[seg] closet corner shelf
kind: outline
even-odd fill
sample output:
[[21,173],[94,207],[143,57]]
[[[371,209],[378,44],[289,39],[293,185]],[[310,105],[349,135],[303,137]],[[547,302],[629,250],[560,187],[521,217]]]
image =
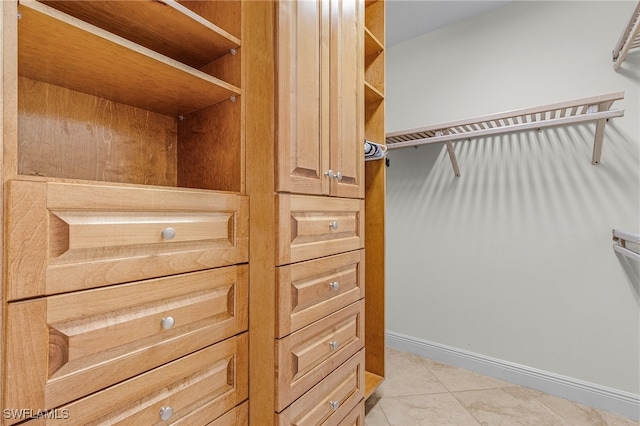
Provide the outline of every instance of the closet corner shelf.
[[635,9],[629,22],[622,33],[620,38],[613,51],[613,65],[615,70],[619,69],[623,61],[625,60],[630,49],[636,48],[640,47],[640,2],[639,2]]
[[535,107],[488,115],[469,119],[388,133],[385,138],[388,149],[394,149],[440,142],[445,142],[456,176],[461,176],[452,143],[461,140],[527,130],[566,125],[584,122],[596,121],[596,127],[592,160],[592,164],[596,165],[600,163],[605,123],[611,118],[624,116],[624,110],[610,110],[613,103],[624,98],[624,91]]
[[640,254],[635,251],[631,250],[627,247],[627,243],[632,243],[636,245],[640,245],[640,233],[636,233],[628,232],[617,229],[613,229],[613,240],[617,243],[613,244],[613,250],[627,257],[635,260],[640,262]]

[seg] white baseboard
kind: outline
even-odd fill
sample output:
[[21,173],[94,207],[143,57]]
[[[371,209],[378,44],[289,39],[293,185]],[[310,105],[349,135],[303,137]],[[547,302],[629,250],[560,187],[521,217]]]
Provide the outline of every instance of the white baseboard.
[[606,387],[514,363],[439,344],[392,332],[386,332],[386,346],[462,368],[512,383],[530,388],[577,402],[589,406],[638,420],[640,420],[640,395]]

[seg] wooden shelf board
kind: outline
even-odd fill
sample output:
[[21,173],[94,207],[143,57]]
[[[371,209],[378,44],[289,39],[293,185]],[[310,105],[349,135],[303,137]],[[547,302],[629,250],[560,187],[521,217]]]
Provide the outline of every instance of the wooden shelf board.
[[173,0],[115,1],[49,1],[43,3],[77,18],[195,68],[199,68],[226,54],[240,46],[240,40]]
[[377,388],[381,385],[384,380],[384,378],[371,372],[365,371],[365,391],[364,398],[366,399],[374,393]]
[[365,82],[365,102],[375,102],[384,100],[384,95],[377,89],[367,82]]
[[365,28],[365,56],[376,55],[384,51],[384,47],[374,34],[367,28]]
[[225,100],[241,93],[240,89],[188,66],[35,1],[23,0],[19,6],[21,17],[18,24],[19,39],[18,48],[18,70],[20,76],[48,83],[171,116],[185,115]]

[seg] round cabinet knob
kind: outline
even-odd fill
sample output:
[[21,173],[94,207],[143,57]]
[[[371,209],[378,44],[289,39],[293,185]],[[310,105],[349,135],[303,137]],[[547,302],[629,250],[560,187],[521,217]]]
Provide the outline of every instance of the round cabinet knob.
[[167,330],[172,328],[173,327],[175,323],[175,319],[173,317],[169,316],[170,317],[166,317],[162,318],[161,323],[162,327]]
[[168,227],[162,231],[162,237],[167,240],[170,240],[174,238],[176,234],[176,232],[174,228]]
[[173,414],[173,410],[172,407],[167,407],[165,406],[160,409],[160,416],[163,421],[169,420]]
[[335,411],[339,408],[339,401],[329,401],[329,403],[332,409]]
[[331,229],[336,230],[337,230],[339,226],[337,221],[331,221],[329,225]]
[[334,170],[329,169],[328,171],[323,174],[327,176],[330,178],[334,178],[335,176],[334,172],[332,171]]
[[334,177],[339,181],[342,181],[343,176],[341,172],[337,172]]
[[330,289],[337,291],[339,288],[339,282],[336,281],[329,284]]
[[332,350],[336,350],[339,346],[339,342],[337,341],[331,341],[330,343],[329,341],[329,346],[330,346]]

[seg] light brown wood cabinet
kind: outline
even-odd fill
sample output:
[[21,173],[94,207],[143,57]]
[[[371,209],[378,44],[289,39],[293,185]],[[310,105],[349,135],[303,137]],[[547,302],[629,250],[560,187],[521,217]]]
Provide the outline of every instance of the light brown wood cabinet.
[[1,315],[2,343],[0,361],[2,425],[26,421],[30,424],[247,424],[248,411],[249,200],[245,188],[244,101],[242,88],[251,54],[243,55],[242,33],[254,27],[243,21],[248,5],[240,1],[138,1],[134,2],[9,0],[1,3],[2,63],[2,175],[3,223]]
[[277,191],[356,198],[364,198],[363,129],[363,57],[353,53],[362,51],[363,13],[361,1],[314,0],[304,1],[277,2],[278,31],[277,60],[278,125],[277,146]]
[[384,165],[364,166],[363,139],[384,140],[384,1],[363,0],[262,1],[168,0],[119,1],[9,0],[0,2],[2,151],[0,291],[0,424],[88,424],[263,425],[268,424],[363,425],[365,397],[382,381],[384,358],[384,227]]
[[[384,128],[382,113],[367,120],[367,41],[366,14],[375,2],[363,1],[318,0],[314,1],[278,1],[261,9],[268,32],[262,37],[243,41],[266,53],[260,63],[265,77],[262,85],[244,87],[257,98],[249,107],[249,113],[258,118],[264,133],[247,142],[247,187],[252,215],[250,226],[250,300],[260,302],[250,304],[250,383],[260,383],[260,387],[250,387],[250,422],[255,423],[292,424],[317,425],[363,424],[366,383],[370,382],[369,395],[379,384],[384,372],[376,371],[377,381],[368,381],[365,363],[367,323],[369,285],[367,276],[372,276],[374,286],[383,286],[384,274],[378,269],[374,277],[368,270],[367,224],[381,227],[372,233],[384,234],[384,197],[379,195],[384,185],[384,162],[375,182],[367,182],[363,146],[367,130],[371,134]],[[376,318],[374,334],[383,347],[379,359],[384,360],[384,318]],[[377,198],[372,222],[368,220],[366,192]],[[373,306],[383,304],[384,290],[373,291]],[[383,253],[373,253],[373,259],[384,262]]]

